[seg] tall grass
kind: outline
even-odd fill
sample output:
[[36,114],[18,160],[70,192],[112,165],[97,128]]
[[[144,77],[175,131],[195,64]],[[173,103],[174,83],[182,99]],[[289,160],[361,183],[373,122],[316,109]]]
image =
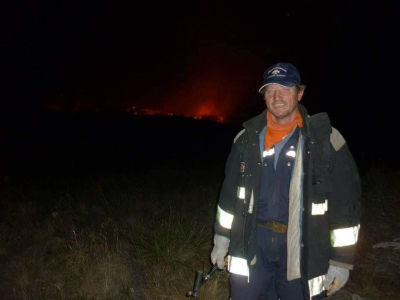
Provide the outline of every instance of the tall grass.
[[[195,272],[200,268],[206,273],[210,267],[209,256],[211,249],[213,219],[221,173],[211,176],[186,170],[170,170],[160,169],[134,174],[112,174],[59,181],[53,179],[2,186],[0,197],[1,212],[0,233],[0,299],[184,299],[187,291],[192,288]],[[218,274],[213,283],[202,286],[205,295],[218,286],[227,294],[226,274]]]
[[[1,186],[0,198],[0,299],[187,299],[186,292],[192,290],[195,276],[198,269],[205,274],[211,269],[209,257],[212,247],[212,229],[219,188],[222,180],[222,166],[214,169],[157,169],[134,173],[93,175],[89,177],[58,180],[52,179]],[[400,173],[388,170],[373,170],[363,174],[363,219],[356,267],[346,288],[372,299],[394,299],[400,290],[398,281],[390,279],[385,280],[375,261],[371,260],[371,246],[382,238],[392,239],[394,233],[390,234],[390,226],[396,221],[399,210],[396,200],[400,195]],[[229,300],[228,272],[219,270],[201,287],[198,299]],[[377,225],[385,228],[385,236],[376,231]]]

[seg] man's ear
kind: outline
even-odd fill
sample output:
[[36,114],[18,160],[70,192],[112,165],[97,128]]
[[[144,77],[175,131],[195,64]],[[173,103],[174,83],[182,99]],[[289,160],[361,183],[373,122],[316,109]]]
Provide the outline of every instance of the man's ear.
[[298,102],[300,102],[304,94],[304,89],[303,89],[299,91],[298,94]]

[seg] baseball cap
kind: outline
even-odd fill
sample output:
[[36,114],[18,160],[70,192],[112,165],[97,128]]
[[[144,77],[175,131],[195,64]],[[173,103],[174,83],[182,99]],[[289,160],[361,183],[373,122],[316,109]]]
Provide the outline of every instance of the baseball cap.
[[288,87],[295,85],[300,85],[301,81],[300,74],[297,68],[293,65],[289,63],[284,63],[280,62],[270,67],[265,71],[263,76],[264,80],[263,84],[259,90],[260,94],[266,86],[270,84],[276,84]]

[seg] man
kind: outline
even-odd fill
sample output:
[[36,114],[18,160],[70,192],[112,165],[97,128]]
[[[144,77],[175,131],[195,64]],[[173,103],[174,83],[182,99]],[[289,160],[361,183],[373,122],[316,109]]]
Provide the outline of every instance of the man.
[[287,300],[318,299],[331,295],[345,285],[353,268],[353,262],[360,224],[360,202],[361,188],[358,170],[351,153],[342,135],[330,125],[329,119],[325,113],[309,116],[304,106],[299,103],[304,95],[305,86],[301,84],[300,74],[296,67],[289,63],[278,63],[265,70],[264,82],[259,91],[264,97],[267,109],[259,115],[243,123],[244,128],[235,138],[225,167],[225,177],[220,194],[215,225],[214,247],[211,253],[211,261],[223,269],[225,257],[229,249],[228,264],[232,300],[273,299]]

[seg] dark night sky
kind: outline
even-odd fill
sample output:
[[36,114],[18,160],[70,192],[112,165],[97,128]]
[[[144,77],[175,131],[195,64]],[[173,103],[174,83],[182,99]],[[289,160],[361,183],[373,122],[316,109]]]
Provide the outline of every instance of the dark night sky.
[[257,91],[262,82],[262,72],[270,65],[278,61],[292,62],[299,68],[307,88],[304,103],[311,114],[323,110],[330,113],[334,126],[340,129],[353,144],[364,143],[366,147],[375,147],[385,132],[390,132],[396,126],[394,113],[397,103],[395,78],[398,71],[398,47],[399,29],[394,1],[304,1],[263,1],[262,3],[221,1],[71,1],[8,1],[1,10],[1,103],[4,113],[14,112],[31,113],[45,109],[80,109],[117,110],[134,106],[179,114],[187,112],[191,114],[200,113],[222,115],[228,120],[242,121],[259,112],[264,107]]

